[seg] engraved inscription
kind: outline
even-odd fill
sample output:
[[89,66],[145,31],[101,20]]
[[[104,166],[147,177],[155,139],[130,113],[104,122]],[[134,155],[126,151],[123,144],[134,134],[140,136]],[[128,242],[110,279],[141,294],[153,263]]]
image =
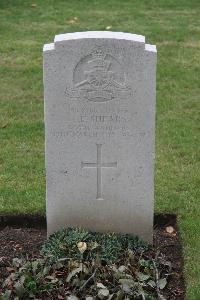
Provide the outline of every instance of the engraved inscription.
[[91,101],[96,102],[103,102],[108,101],[115,98],[130,96],[132,94],[132,90],[126,81],[126,76],[121,65],[117,59],[103,50],[103,48],[98,46],[94,48],[92,52],[88,55],[82,58],[76,66],[74,70],[73,79],[73,87],[66,87],[66,93],[67,97],[74,98],[84,98]]
[[117,166],[117,162],[103,163],[102,160],[102,144],[96,144],[97,146],[97,161],[96,163],[88,162],[81,162],[81,168],[96,168],[97,170],[97,195],[96,199],[99,200],[103,200],[102,195],[102,185],[101,181],[102,177],[102,168],[116,168]]
[[64,110],[67,117],[62,123],[61,127],[51,131],[51,136],[53,135],[55,138],[60,139],[67,137],[82,138],[87,138],[91,139],[98,138],[106,138],[110,139],[115,137],[128,138],[135,135],[136,122],[137,116],[137,112],[132,112],[127,110],[126,106],[122,107],[118,107],[116,106],[111,108],[105,107],[100,109],[94,104],[89,103],[88,107],[78,105],[77,103],[70,104],[66,102]]

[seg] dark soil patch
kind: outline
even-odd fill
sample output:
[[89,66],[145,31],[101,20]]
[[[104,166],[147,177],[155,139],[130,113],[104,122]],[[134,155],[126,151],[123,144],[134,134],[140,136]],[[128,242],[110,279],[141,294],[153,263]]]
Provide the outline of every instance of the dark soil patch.
[[[11,265],[12,258],[16,257],[20,258],[25,256],[30,258],[33,257],[39,257],[41,246],[46,238],[46,224],[44,216],[5,216],[0,218],[0,293],[3,280],[9,275],[9,268]],[[166,260],[171,260],[174,273],[173,279],[170,280],[165,291],[165,298],[171,300],[179,299],[181,300],[185,299],[185,287],[183,273],[183,263],[182,248],[175,215],[155,215],[154,236],[154,244],[153,251],[157,251],[160,250],[165,256]],[[172,226],[175,230],[171,233],[167,233],[166,228],[167,226]]]

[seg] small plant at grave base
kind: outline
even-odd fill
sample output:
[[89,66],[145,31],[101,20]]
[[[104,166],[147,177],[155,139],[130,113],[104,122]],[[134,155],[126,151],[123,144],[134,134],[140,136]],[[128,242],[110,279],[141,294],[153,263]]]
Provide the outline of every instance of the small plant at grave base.
[[[74,259],[80,261],[94,259],[99,259],[107,264],[110,264],[116,261],[122,254],[125,249],[137,250],[139,253],[148,249],[148,245],[144,242],[140,240],[136,237],[126,234],[119,234],[111,233],[103,234],[95,232],[91,232],[81,228],[66,228],[59,231],[51,235],[44,245],[42,249],[42,254],[48,257],[54,261],[61,258],[69,258]],[[85,243],[86,248],[81,251],[77,244],[80,242]]]
[[105,234],[94,233],[78,228],[68,228],[59,231],[51,236],[44,244],[41,253],[41,258],[29,260],[23,259],[14,259],[12,265],[9,277],[4,281],[2,293],[0,300],[16,299],[14,300],[27,299],[66,299],[70,300],[85,299],[89,300],[96,299],[142,299],[151,300],[159,298],[164,300],[162,293],[165,289],[168,277],[171,273],[171,264],[165,260],[164,256],[159,253],[155,254],[153,250],[144,243],[136,238],[129,235]]

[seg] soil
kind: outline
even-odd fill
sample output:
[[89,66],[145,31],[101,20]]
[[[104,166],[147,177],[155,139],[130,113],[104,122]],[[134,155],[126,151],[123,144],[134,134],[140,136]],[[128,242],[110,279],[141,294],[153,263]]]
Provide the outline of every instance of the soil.
[[[46,221],[44,216],[0,216],[0,293],[1,289],[2,283],[9,274],[8,270],[11,265],[12,258],[17,257],[39,257],[41,247],[46,238]],[[154,244],[153,248],[155,252],[159,250],[165,255],[166,260],[171,261],[174,274],[173,279],[170,279],[164,294],[166,300],[185,300],[185,285],[183,273],[183,261],[182,248],[175,215],[166,215],[155,215],[154,222]]]

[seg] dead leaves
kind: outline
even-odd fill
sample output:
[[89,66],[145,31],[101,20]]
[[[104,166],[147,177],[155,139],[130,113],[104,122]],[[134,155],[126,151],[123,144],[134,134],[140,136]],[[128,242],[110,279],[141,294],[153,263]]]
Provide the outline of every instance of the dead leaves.
[[77,245],[78,248],[81,253],[84,253],[87,248],[87,244],[84,242],[78,242]]
[[32,3],[30,6],[32,7],[30,8],[36,8],[37,6],[37,4],[36,3]]
[[15,268],[11,267],[6,267],[6,270],[10,273],[15,272]]
[[71,24],[69,25],[76,24],[78,22],[78,18],[77,17],[73,17],[67,21],[67,24]]
[[5,123],[4,123],[1,125],[0,126],[1,129],[7,128],[6,127],[10,124],[7,122]]
[[16,244],[15,246],[14,244],[13,250],[16,251],[21,251],[22,250],[22,246],[20,244]]
[[[156,268],[158,275],[155,279],[155,268],[152,262],[155,259],[151,251],[149,255],[141,253],[141,249],[148,250],[145,245],[142,249],[136,240],[131,237],[119,237],[115,235],[109,234],[109,236],[103,235],[100,238],[97,234],[93,235],[81,229],[67,229],[68,238],[64,244],[63,233],[59,235],[55,241],[57,246],[62,247],[63,255],[55,260],[51,261],[51,255],[42,258],[28,260],[14,259],[11,265],[7,266],[8,277],[4,282],[3,295],[7,295],[12,296],[16,294],[27,299],[33,296],[40,300],[41,293],[38,293],[38,289],[46,295],[49,292],[45,290],[46,286],[50,288],[56,299],[65,300],[63,299],[74,300],[83,298],[87,300],[100,299],[118,299],[142,297],[147,294],[156,294],[157,290],[160,296],[168,283],[168,278],[171,273],[171,263],[165,259],[163,255],[158,256],[156,262]],[[113,253],[115,249],[124,249],[123,255],[105,263],[106,255]],[[123,248],[121,248],[120,241],[127,241],[128,238],[130,249],[127,249],[127,242]],[[73,250],[76,255],[75,260],[68,250]],[[13,241],[12,246],[19,248],[20,244]],[[108,252],[103,252],[102,260],[100,258],[101,251],[106,248]],[[30,279],[32,288],[31,294],[28,287]]]
[[174,227],[170,226],[168,226],[165,228],[165,232],[173,236],[175,236],[176,235],[176,231],[175,231]]

